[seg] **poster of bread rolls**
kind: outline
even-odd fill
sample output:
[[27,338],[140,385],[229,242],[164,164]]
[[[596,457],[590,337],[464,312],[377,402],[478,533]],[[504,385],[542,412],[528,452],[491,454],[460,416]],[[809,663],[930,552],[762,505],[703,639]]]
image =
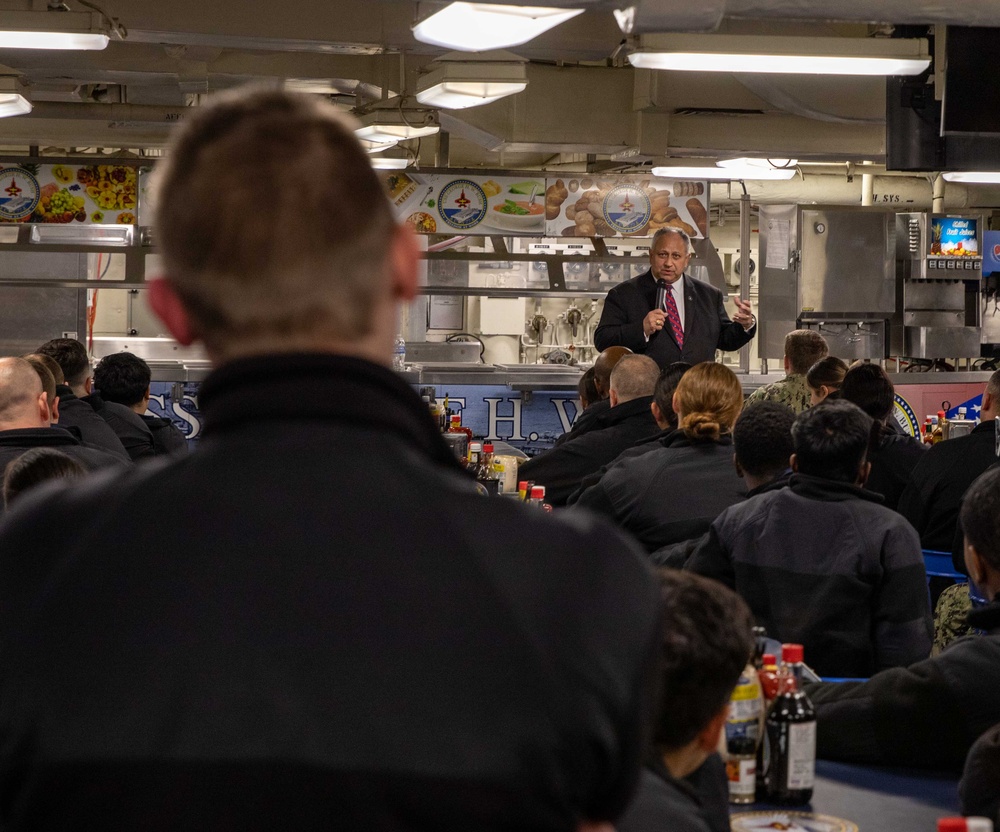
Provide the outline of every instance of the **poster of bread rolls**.
[[684,181],[631,175],[607,176],[580,174],[567,174],[558,178],[548,178],[545,183],[545,235],[551,237],[651,237],[661,227],[675,227],[696,238],[706,237],[708,233],[708,187],[704,181]]

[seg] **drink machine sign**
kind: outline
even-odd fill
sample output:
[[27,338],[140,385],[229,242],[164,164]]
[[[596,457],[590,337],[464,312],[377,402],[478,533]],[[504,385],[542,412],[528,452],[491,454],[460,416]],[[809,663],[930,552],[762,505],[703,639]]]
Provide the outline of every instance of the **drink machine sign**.
[[134,167],[113,164],[73,165],[62,164],[44,165],[27,163],[0,168],[0,222],[50,223],[55,224],[135,224],[137,207],[137,171]]
[[983,275],[1000,272],[1000,231],[986,231],[984,234],[984,248]]
[[962,217],[931,217],[931,245],[930,254],[944,256],[970,256],[975,257],[979,255],[978,242],[978,218]]

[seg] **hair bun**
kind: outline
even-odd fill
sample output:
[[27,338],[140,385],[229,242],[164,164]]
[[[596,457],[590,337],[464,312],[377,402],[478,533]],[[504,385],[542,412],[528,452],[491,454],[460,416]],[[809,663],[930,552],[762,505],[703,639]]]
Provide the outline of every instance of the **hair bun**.
[[687,414],[679,426],[690,439],[718,440],[722,433],[722,427],[716,414],[697,412]]

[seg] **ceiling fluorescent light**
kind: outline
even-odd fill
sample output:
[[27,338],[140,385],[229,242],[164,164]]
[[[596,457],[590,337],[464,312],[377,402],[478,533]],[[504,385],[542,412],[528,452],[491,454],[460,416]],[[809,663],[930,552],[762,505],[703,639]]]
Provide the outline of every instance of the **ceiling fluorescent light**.
[[418,78],[416,100],[422,104],[445,109],[463,109],[490,103],[504,97],[522,92],[527,87],[527,77],[523,59],[508,52],[496,51],[473,55],[451,53],[431,63],[426,71]]
[[375,108],[358,114],[362,127],[355,131],[357,137],[365,141],[388,144],[411,139],[420,138],[436,134],[440,129],[436,114],[433,110],[401,106],[401,98],[382,102]]
[[796,172],[794,168],[782,169],[769,169],[751,165],[723,167],[713,166],[657,166],[652,168],[652,174],[656,177],[683,180],[702,180],[706,179],[735,181],[740,180],[780,180],[792,178]]
[[971,184],[1000,184],[1000,171],[958,171],[943,173],[943,179],[949,182]]
[[798,159],[773,159],[742,157],[739,158],[727,159],[717,161],[715,165],[726,168],[737,168],[772,171],[777,170],[792,170],[794,175],[794,169],[798,164]]
[[386,156],[380,156],[376,157],[371,160],[372,167],[377,170],[398,170],[405,169],[410,163],[410,159],[406,156],[399,156],[390,155]]
[[15,11],[11,12],[0,12],[0,48],[66,50],[104,50],[109,43],[109,31],[99,14],[94,13],[55,11]]
[[563,22],[581,13],[584,9],[570,9],[535,6],[523,6],[454,2],[448,6],[416,24],[413,28],[414,37],[420,42],[463,51],[480,51],[505,48],[522,44]]
[[32,105],[24,87],[16,76],[0,76],[0,118],[22,115],[32,112]]
[[656,34],[640,36],[638,48],[627,56],[634,67],[645,69],[758,73],[830,74],[839,75],[914,75],[923,72],[930,64],[927,40],[920,39],[753,36]]

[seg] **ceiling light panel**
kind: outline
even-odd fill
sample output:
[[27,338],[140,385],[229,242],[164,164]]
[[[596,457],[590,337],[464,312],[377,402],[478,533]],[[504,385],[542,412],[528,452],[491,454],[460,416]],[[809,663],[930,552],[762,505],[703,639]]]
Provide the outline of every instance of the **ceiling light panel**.
[[792,178],[796,172],[794,168],[784,169],[770,169],[749,165],[740,167],[734,166],[729,167],[707,166],[658,166],[652,168],[651,173],[657,177],[687,180],[702,180],[707,179],[728,181],[747,180],[782,180]]
[[1000,184],[1000,171],[957,171],[943,173],[943,177],[946,181],[958,183],[973,184]]
[[522,92],[528,86],[524,62],[520,60],[500,61],[484,61],[474,60],[462,61],[446,60],[431,64],[430,69],[418,78],[416,100],[422,104],[447,109],[463,109],[490,103],[504,97]]
[[0,12],[0,48],[66,50],[104,50],[109,42],[108,30],[103,24],[100,15],[80,12],[50,11],[19,11],[15,12]]
[[641,35],[638,48],[628,55],[631,65],[643,69],[723,72],[854,75],[914,75],[923,72],[931,63],[925,39],[798,37],[711,35]]
[[569,9],[534,6],[514,6],[460,2],[455,2],[413,26],[414,37],[421,42],[462,51],[480,51],[505,48],[522,44],[581,13],[584,9]]

